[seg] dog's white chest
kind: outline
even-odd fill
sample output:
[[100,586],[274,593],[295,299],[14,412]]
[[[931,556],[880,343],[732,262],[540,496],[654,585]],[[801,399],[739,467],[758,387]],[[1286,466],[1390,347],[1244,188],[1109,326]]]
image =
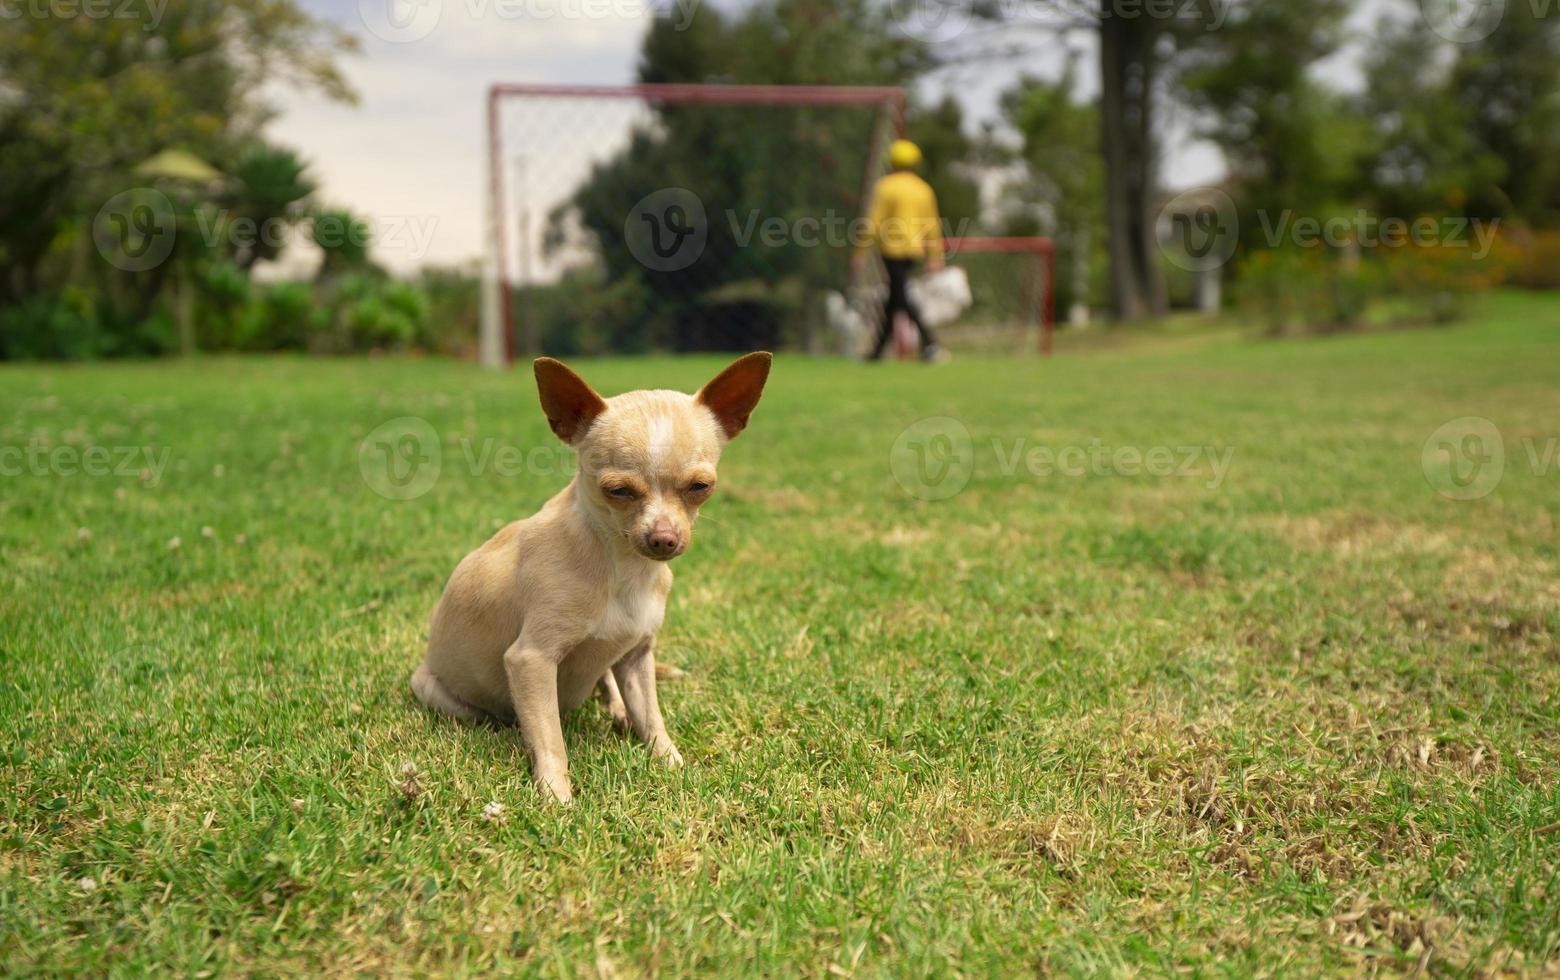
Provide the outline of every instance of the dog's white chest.
[[664,593],[657,588],[656,577],[634,577],[616,584],[592,634],[594,638],[609,640],[635,640],[654,633],[662,624],[665,608]]

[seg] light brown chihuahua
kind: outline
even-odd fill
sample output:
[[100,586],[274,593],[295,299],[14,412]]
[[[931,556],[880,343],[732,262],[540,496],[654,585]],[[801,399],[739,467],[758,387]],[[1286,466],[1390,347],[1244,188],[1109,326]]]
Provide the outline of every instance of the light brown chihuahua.
[[685,552],[699,508],[715,490],[717,463],[724,444],[743,431],[767,381],[772,355],[759,351],[738,359],[694,395],[664,390],[634,391],[604,400],[580,377],[559,361],[541,357],[534,364],[542,408],[554,433],[579,454],[576,477],[533,517],[507,525],[457,566],[433,614],[426,657],[411,679],[412,691],[429,708],[463,719],[518,723],[541,792],[565,803],[573,799],[560,718],[584,702],[597,685],[616,723],[632,729],[667,766],[678,767],[683,760],[667,733],[657,700],[654,644],[673,577],[667,562]]

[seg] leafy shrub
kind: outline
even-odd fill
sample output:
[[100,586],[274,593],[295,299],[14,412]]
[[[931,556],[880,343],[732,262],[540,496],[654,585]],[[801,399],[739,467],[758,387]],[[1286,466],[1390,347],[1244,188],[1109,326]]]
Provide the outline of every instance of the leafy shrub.
[[1278,337],[1292,330],[1323,331],[1357,325],[1372,295],[1374,278],[1361,272],[1361,263],[1346,262],[1321,247],[1260,250],[1249,254],[1240,266],[1236,293],[1241,306],[1261,317],[1269,333]]
[[179,340],[177,326],[172,317],[165,311],[160,310],[155,312],[149,317],[135,324],[129,332],[133,339],[135,352],[148,355],[158,355],[168,353],[177,349]]
[[322,211],[315,216],[310,231],[312,242],[321,249],[323,260],[322,270],[329,274],[338,274],[367,265],[372,234],[368,224],[350,212],[338,209]]
[[425,325],[428,312],[428,298],[417,286],[371,273],[358,273],[344,276],[335,284],[329,304],[331,329],[315,347],[337,351],[364,350],[392,347],[405,348]]
[[257,290],[251,301],[240,311],[236,333],[239,345],[248,349],[263,350],[302,349],[329,324],[326,312],[315,304],[313,292],[309,284],[297,282],[281,282]]
[[1340,327],[1352,327],[1365,323],[1369,310],[1388,290],[1381,264],[1357,258],[1351,260],[1339,257],[1324,278],[1326,293],[1320,299],[1325,302],[1330,318],[1328,323]]
[[1321,332],[1363,325],[1375,314],[1410,321],[1450,322],[1465,315],[1468,298],[1503,281],[1510,251],[1494,248],[1485,256],[1464,242],[1410,243],[1352,252],[1320,245],[1263,250],[1249,253],[1238,268],[1237,294],[1243,307],[1262,318],[1270,334],[1279,335],[1292,331]]
[[198,263],[195,279],[199,300],[199,315],[197,319],[200,336],[199,346],[205,349],[228,349],[239,345],[242,325],[242,312],[251,298],[251,285],[248,275],[233,262],[225,260],[211,260]]
[[428,299],[428,313],[414,343],[421,348],[452,356],[475,357],[480,329],[480,280],[477,268],[452,267],[424,267],[415,282]]
[[1490,289],[1501,282],[1505,273],[1503,255],[1494,252],[1481,258],[1467,247],[1445,244],[1410,244],[1391,251],[1386,264],[1395,291],[1415,304],[1421,314],[1436,323],[1451,322],[1465,316],[1468,299],[1475,293]]
[[1509,280],[1515,285],[1526,288],[1543,290],[1560,289],[1560,230],[1548,230],[1501,237],[1512,251],[1512,259]]
[[0,311],[0,357],[17,360],[84,360],[112,353],[117,345],[101,323],[88,296],[80,289],[68,288],[60,298],[38,297]]
[[201,263],[197,278],[203,300],[215,305],[229,307],[241,305],[250,298],[250,280],[243,270],[230,261],[219,260]]
[[610,351],[641,352],[650,347],[652,295],[637,276],[623,276],[607,284],[598,269],[569,271],[555,283],[530,288],[527,296],[516,298],[517,316],[534,316],[543,350],[565,356],[580,354],[595,355]]
[[381,280],[379,291],[369,300],[372,311],[372,328],[354,332],[354,336],[360,345],[366,343],[372,345],[380,344],[407,347],[425,324],[428,312],[428,298],[417,286],[398,280]]

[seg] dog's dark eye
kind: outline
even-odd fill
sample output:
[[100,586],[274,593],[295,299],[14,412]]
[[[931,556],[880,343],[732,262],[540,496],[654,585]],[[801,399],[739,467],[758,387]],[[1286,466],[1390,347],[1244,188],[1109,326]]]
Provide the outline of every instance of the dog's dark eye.
[[630,487],[620,485],[606,488],[607,495],[619,499],[632,499],[635,495],[634,490]]
[[711,488],[708,483],[698,482],[693,482],[688,488],[688,492],[695,494],[702,494],[708,492]]

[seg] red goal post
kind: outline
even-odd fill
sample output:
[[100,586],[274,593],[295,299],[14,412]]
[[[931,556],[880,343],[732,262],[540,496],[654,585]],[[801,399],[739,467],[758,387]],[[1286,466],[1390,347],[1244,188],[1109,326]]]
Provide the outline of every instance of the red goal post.
[[1006,254],[1029,259],[1027,267],[1021,270],[1021,306],[1028,308],[1023,326],[1027,333],[1038,334],[1038,353],[1048,357],[1052,352],[1055,317],[1056,254],[1054,241],[1048,237],[1032,236],[966,236],[947,239],[945,244],[949,260],[955,263],[960,255],[985,254]]
[[[750,140],[762,150],[740,149],[759,189],[696,185],[704,198],[724,207],[733,234],[741,205],[758,205],[786,215],[799,227],[821,216],[859,218],[874,181],[886,171],[887,142],[905,133],[907,98],[903,89],[889,86],[662,84],[608,85],[495,84],[489,89],[487,109],[486,253],[483,274],[480,356],[485,365],[511,364],[518,352],[539,353],[543,319],[553,332],[572,310],[558,311],[559,297],[612,291],[617,279],[559,280],[587,265],[624,266],[623,251],[634,251],[631,200],[648,186],[677,191],[679,175],[702,174],[703,159]],[[734,330],[736,311],[787,309],[763,321],[781,343],[798,335],[787,325],[837,279],[833,248],[799,256],[802,235],[796,230],[788,251],[767,251],[706,221],[712,252],[703,260],[718,271],[709,274],[697,264],[681,272],[632,266],[622,278],[648,281],[638,318],[698,295],[697,319],[675,343],[699,350],[701,341],[729,339],[720,329]],[[949,242],[954,252],[1012,252],[1051,262],[1048,240],[965,238]],[[1046,275],[1042,348],[1049,351],[1051,278]],[[683,107],[729,108],[740,114],[727,124],[720,115]],[[646,332],[646,344],[666,343],[666,326]],[[617,187],[608,181],[627,172],[635,179]],[[650,233],[660,245],[662,225],[653,223]],[[594,204],[590,220],[567,220],[582,213]]]

